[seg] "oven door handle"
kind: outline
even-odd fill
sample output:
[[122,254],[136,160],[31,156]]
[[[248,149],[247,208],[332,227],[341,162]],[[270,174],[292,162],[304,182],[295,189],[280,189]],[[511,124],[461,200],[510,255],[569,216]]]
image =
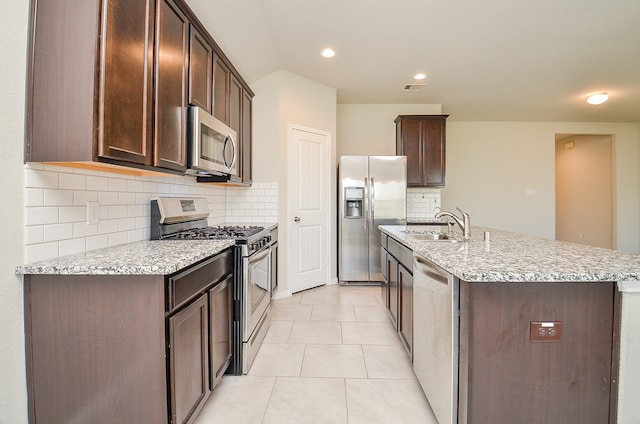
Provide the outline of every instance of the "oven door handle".
[[248,259],[249,263],[253,263],[258,262],[262,260],[268,256],[271,252],[271,247],[267,247],[264,251],[265,252],[261,252],[257,253],[253,256],[248,257]]

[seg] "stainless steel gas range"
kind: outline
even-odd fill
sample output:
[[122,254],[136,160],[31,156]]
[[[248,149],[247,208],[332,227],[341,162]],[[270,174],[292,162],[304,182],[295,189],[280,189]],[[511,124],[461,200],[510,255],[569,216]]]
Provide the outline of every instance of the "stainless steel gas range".
[[271,229],[260,226],[208,226],[209,207],[205,198],[196,197],[190,198],[160,197],[151,200],[151,240],[173,240],[234,239],[236,244],[235,251],[235,267],[233,337],[233,359],[227,373],[236,374],[246,374],[250,368],[269,327],[269,305],[271,297],[272,281],[275,274],[274,266],[277,249],[277,228]]

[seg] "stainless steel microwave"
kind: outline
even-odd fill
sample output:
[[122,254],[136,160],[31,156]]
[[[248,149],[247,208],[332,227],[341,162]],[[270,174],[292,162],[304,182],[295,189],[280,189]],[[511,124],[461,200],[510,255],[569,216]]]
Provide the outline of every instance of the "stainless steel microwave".
[[203,175],[209,174],[218,175],[225,174],[238,175],[237,153],[237,135],[235,131],[200,107],[188,107],[188,129],[189,159],[188,174]]

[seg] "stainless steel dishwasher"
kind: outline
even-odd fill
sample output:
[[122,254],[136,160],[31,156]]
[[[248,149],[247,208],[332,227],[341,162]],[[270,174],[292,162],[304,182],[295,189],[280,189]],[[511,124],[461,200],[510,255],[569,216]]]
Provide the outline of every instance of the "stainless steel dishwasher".
[[457,424],[458,394],[459,324],[459,279],[427,260],[414,254],[413,262],[414,282],[414,345],[413,364],[415,373],[420,383],[439,424]]

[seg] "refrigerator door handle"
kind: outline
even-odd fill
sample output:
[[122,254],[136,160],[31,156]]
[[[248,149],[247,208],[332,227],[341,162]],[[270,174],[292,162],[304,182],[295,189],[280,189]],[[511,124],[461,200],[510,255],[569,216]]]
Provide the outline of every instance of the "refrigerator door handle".
[[373,229],[373,227],[375,218],[374,213],[375,215],[375,182],[373,177],[371,177],[370,180],[370,200],[369,204],[370,208],[369,207],[370,213],[370,224]]
[[369,193],[368,178],[364,176],[364,189],[365,191],[363,200],[364,216],[364,230],[368,230],[369,208],[368,199]]

